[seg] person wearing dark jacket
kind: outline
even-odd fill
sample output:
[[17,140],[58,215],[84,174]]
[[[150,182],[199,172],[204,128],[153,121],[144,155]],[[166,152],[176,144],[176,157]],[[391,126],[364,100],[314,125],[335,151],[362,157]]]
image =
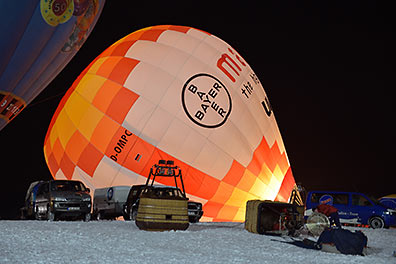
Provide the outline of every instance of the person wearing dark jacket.
[[334,224],[339,228],[341,228],[341,226],[339,218],[338,209],[328,204],[320,204],[312,211],[317,212],[324,214],[329,218],[331,226],[333,224]]

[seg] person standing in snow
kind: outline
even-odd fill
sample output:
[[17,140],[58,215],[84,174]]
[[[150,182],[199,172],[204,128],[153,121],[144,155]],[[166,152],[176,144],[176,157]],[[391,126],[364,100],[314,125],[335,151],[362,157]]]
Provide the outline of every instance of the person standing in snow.
[[325,215],[329,218],[331,226],[333,224],[334,224],[339,228],[341,228],[341,226],[339,218],[338,209],[331,205],[327,204],[321,204],[312,210],[315,212],[321,213]]

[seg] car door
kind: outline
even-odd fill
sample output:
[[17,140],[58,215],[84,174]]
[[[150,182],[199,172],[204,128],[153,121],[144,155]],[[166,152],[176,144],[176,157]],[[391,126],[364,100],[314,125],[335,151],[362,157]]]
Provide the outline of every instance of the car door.
[[355,215],[357,216],[359,225],[360,224],[368,224],[368,221],[374,212],[375,208],[375,206],[370,199],[361,194],[352,194],[352,203],[351,212]]
[[137,211],[139,203],[139,198],[141,193],[144,188],[144,186],[133,186],[130,191],[127,201],[127,212],[129,215],[131,210],[135,210]]
[[349,206],[350,196],[348,193],[328,193],[327,195],[331,196],[332,198],[332,205],[336,208],[338,209],[338,213],[340,218],[340,222],[349,222],[351,218]]

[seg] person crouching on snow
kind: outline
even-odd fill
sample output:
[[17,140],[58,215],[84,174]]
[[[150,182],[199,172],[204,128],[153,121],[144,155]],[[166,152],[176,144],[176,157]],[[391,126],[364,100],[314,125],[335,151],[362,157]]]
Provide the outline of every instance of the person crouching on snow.
[[321,204],[312,210],[315,212],[321,213],[325,215],[329,218],[330,222],[330,226],[331,225],[335,224],[338,228],[341,228],[341,226],[339,218],[338,209],[328,204]]

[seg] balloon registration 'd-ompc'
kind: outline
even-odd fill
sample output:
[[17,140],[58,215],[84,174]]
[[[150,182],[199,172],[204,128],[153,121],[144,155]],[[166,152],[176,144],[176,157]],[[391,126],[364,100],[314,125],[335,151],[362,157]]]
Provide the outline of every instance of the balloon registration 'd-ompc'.
[[47,0],[6,0],[0,2],[0,30],[1,34],[0,43],[0,130],[30,103],[58,74],[67,64],[78,51],[94,27],[106,0],[57,0],[53,1]]
[[[100,55],[82,72],[62,100],[54,115],[45,138],[44,151],[48,166],[55,179],[80,179],[92,189],[118,185],[131,185],[145,183],[152,166],[162,159],[173,160],[183,173],[186,193],[192,199],[202,202],[204,213],[203,221],[244,221],[246,201],[256,199],[287,201],[295,183],[280,133],[269,101],[258,77],[236,50],[220,39],[206,32],[194,28],[182,26],[162,25],[142,29],[128,35],[112,45]],[[162,184],[171,185],[170,179],[158,179]]]

